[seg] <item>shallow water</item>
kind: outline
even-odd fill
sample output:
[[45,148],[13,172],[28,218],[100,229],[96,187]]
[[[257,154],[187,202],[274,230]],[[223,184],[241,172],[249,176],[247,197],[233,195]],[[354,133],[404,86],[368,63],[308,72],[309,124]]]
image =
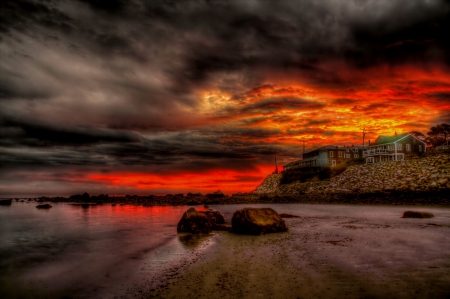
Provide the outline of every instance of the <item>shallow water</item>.
[[[128,297],[147,292],[156,287],[194,261],[198,256],[198,251],[206,247],[211,239],[207,236],[193,236],[186,234],[176,235],[176,225],[187,206],[165,207],[149,207],[126,205],[101,205],[84,208],[80,206],[62,203],[56,204],[49,210],[36,209],[36,203],[14,203],[10,206],[0,206],[0,293],[9,298],[97,298]],[[312,205],[291,204],[282,205],[251,205],[257,207],[271,207],[280,213],[288,213],[306,217],[333,217],[374,219],[378,223],[392,223],[412,220],[399,218],[408,207],[389,206]],[[436,214],[434,219],[416,219],[414,223],[450,224],[450,208],[441,208],[415,207],[410,209],[427,211]],[[229,222],[234,211],[247,205],[211,206],[223,213]]]
[[33,298],[59,298],[64,296],[78,298],[99,298],[97,296],[122,295],[143,276],[148,280],[155,276],[155,287],[159,273],[165,268],[170,267],[192,248],[193,241],[188,242],[177,237],[176,225],[187,207],[149,207],[126,205],[100,205],[84,208],[78,205],[72,205],[63,203],[55,204],[48,210],[37,209],[35,203],[14,203],[10,206],[2,206],[0,211],[0,293],[10,298],[28,297]]

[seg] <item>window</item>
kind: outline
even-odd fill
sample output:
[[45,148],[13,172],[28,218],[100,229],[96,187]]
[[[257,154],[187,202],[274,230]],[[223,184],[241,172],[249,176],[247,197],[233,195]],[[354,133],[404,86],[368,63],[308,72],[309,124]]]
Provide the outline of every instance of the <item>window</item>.
[[422,150],[422,145],[419,144],[419,152],[423,151]]
[[354,154],[354,158],[358,158],[360,156],[358,154]]
[[330,157],[333,157],[333,153],[334,152],[330,151]]
[[410,144],[406,144],[406,151],[411,151],[411,147]]
[[342,157],[343,156],[343,152],[341,151],[339,151],[339,157]]
[[346,148],[346,152],[349,152],[349,148]]
[[350,154],[346,154],[346,158],[350,158]]
[[401,143],[397,143],[396,146],[397,150],[402,150],[402,144]]

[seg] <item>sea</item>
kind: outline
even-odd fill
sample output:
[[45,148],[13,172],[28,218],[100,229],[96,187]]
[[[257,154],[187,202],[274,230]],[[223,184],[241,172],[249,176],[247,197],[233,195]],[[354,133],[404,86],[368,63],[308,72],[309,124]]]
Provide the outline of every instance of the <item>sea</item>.
[[[215,234],[203,235],[177,234],[176,225],[189,206],[145,206],[112,204],[94,205],[83,205],[64,203],[52,203],[51,209],[37,209],[35,202],[13,202],[11,206],[0,206],[0,290],[1,298],[56,298],[60,299],[91,298],[138,298],[143,297],[154,289],[162,286],[174,276],[195,264],[201,257],[201,252],[214,242]],[[398,219],[406,207],[383,206],[313,205],[290,204],[273,204],[269,205],[251,205],[255,207],[271,207],[280,213],[288,213],[308,217],[326,217],[331,215],[356,216],[377,219]],[[233,212],[248,205],[218,205],[210,207],[222,212],[230,223]],[[450,218],[450,209],[430,208],[426,210],[439,215],[434,221],[443,221],[448,223]],[[197,206],[197,210],[204,210],[204,206]]]

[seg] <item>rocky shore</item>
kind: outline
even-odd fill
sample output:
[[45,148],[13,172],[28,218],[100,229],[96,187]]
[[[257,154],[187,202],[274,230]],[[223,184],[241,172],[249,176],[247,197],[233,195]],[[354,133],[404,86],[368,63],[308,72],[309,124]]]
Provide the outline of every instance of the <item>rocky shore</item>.
[[450,190],[450,156],[446,154],[439,154],[420,158],[402,161],[394,161],[365,165],[356,165],[348,167],[343,173],[328,180],[322,181],[318,180],[307,182],[294,182],[290,184],[281,184],[282,174],[269,175],[259,187],[253,193],[268,197],[273,196],[298,198],[302,202],[338,203],[378,203],[385,204],[400,203],[413,204],[417,202],[433,204],[438,201],[442,204],[448,205],[448,197]]

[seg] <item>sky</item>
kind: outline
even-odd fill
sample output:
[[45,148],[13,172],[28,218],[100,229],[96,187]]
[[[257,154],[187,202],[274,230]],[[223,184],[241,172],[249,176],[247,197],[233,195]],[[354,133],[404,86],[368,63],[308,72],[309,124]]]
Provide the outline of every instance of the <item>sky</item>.
[[367,130],[366,140],[375,140],[376,136],[414,131],[427,132],[431,126],[450,121],[450,1],[388,0],[259,1],[255,0],[218,1],[70,0],[31,1],[8,0],[0,2],[0,197],[65,196],[82,193],[119,195],[132,194],[141,195],[196,192],[209,193],[219,189],[228,194],[253,191],[274,168],[275,157],[279,166],[300,158],[304,143],[307,151],[323,145],[362,145],[362,128]]

